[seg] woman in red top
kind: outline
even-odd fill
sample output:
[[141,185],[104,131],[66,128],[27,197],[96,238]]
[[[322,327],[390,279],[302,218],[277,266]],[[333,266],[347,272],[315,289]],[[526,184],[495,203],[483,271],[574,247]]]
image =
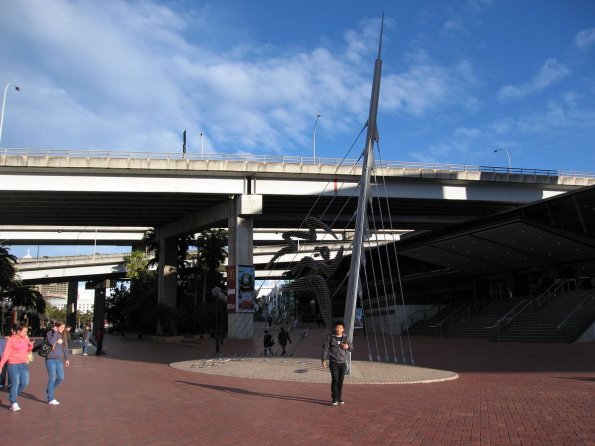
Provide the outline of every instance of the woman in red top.
[[18,325],[15,330],[15,334],[10,337],[6,345],[4,352],[0,361],[0,370],[8,361],[8,373],[11,384],[9,395],[9,399],[12,404],[11,411],[19,411],[20,407],[17,400],[18,395],[29,383],[28,353],[32,352],[33,344],[29,339],[27,335],[29,328],[25,325]]

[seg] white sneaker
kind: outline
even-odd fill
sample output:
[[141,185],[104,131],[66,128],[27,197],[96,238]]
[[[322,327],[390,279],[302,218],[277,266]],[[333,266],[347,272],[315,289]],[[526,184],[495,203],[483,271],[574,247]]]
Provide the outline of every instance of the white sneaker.
[[13,403],[10,410],[13,411],[20,411],[21,409],[19,405],[17,404],[19,403]]
[[52,400],[47,404],[52,405],[58,405],[61,403],[59,402],[55,399],[54,399]]
[[83,356],[87,356],[88,354],[87,353],[83,353]]

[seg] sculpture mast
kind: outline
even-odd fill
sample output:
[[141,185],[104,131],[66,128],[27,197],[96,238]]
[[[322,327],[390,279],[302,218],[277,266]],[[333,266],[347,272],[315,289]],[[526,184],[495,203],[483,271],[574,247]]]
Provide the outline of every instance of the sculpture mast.
[[361,287],[360,278],[360,268],[362,264],[363,242],[368,230],[367,218],[366,214],[370,197],[370,183],[371,171],[374,165],[374,144],[378,141],[377,118],[382,63],[381,54],[384,14],[382,18],[378,54],[375,64],[367,129],[366,145],[364,154],[356,218],[356,222],[346,299],[344,318],[345,327],[348,338],[348,343],[352,343],[358,293]]

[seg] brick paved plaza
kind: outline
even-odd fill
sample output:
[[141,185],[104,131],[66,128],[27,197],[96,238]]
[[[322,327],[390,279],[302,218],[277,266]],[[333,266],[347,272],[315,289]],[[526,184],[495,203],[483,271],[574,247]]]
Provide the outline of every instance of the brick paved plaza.
[[[168,344],[108,336],[105,343],[108,354],[104,356],[74,356],[66,373],[66,380],[56,392],[61,406],[49,407],[44,400],[46,377],[43,361],[38,356],[31,367],[31,384],[20,398],[21,412],[8,411],[6,394],[1,395],[0,428],[1,444],[88,445],[477,445],[595,445],[595,344],[509,344],[479,340],[412,337],[415,365],[457,372],[460,378],[442,382],[418,384],[380,385],[348,384],[344,392],[345,406],[329,406],[329,383],[241,378],[187,371],[169,367],[171,362],[196,360],[215,350],[212,340]],[[226,342],[222,351],[226,353],[253,349],[249,342]],[[314,356],[319,347],[316,338],[310,338],[299,351]]]

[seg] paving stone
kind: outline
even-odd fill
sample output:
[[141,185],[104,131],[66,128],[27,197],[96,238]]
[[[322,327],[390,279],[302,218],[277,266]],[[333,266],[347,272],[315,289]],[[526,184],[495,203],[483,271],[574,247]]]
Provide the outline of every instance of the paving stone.
[[[595,343],[569,344],[496,343],[481,339],[438,339],[426,337],[411,337],[411,344],[416,366],[458,373],[458,379],[432,383],[375,385],[351,383],[344,388],[345,406],[329,406],[330,382],[310,382],[304,379],[288,381],[194,372],[171,367],[174,362],[197,362],[214,353],[214,342],[210,339],[170,344],[105,336],[106,356],[72,356],[65,381],[56,391],[60,406],[48,406],[44,397],[47,375],[43,361],[38,357],[31,365],[31,383],[20,398],[21,412],[10,412],[5,393],[0,396],[0,436],[9,443],[56,445],[80,444],[93,445],[309,445],[313,444],[340,445],[595,445]],[[223,356],[244,355],[256,347],[247,341],[237,343],[226,340],[222,349]],[[315,339],[300,351],[316,365],[321,344]],[[365,360],[366,354],[360,350],[355,361]]]

